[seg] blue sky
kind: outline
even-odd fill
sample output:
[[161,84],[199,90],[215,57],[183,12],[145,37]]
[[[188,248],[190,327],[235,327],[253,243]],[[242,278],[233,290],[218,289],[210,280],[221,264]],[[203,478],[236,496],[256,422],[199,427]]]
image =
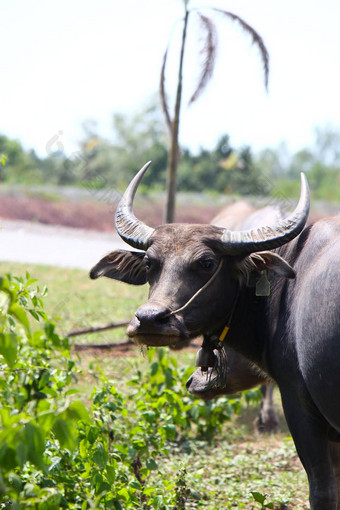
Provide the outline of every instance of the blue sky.
[[[107,137],[112,136],[111,123],[114,112],[132,113],[140,109],[157,90],[162,58],[174,21],[182,15],[182,0],[59,0],[55,2],[39,0],[0,0],[1,89],[0,132],[20,140],[26,148],[34,148],[43,157],[46,153],[46,146],[53,136],[61,132],[60,139],[67,154],[75,150],[82,134],[81,123],[90,118],[98,121],[100,132]],[[213,81],[196,104],[190,107],[184,105],[180,137],[183,144],[195,150],[200,146],[212,148],[222,134],[229,132],[233,146],[248,144],[256,150],[286,141],[289,149],[294,151],[312,143],[315,126],[329,126],[340,131],[340,0],[216,0],[191,1],[191,7],[214,6],[238,13],[261,34],[270,54],[269,93],[264,90],[261,62],[257,48],[251,45],[250,38],[228,19],[219,21],[220,33],[218,63]],[[186,85],[188,95],[195,71],[192,48],[188,48],[186,56]],[[177,71],[170,60],[169,86]]]

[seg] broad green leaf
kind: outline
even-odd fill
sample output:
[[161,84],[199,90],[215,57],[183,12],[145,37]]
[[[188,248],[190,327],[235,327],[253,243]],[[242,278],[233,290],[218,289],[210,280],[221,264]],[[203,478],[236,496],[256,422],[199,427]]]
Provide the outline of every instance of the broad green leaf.
[[48,317],[47,315],[44,311],[40,310],[37,311],[38,314],[43,320],[48,321]]
[[4,358],[9,367],[13,368],[16,362],[17,356],[17,349],[18,345],[17,336],[15,333],[0,333],[0,353]]
[[57,391],[52,388],[46,388],[45,386],[44,391],[44,393],[52,397],[57,397],[59,395]]
[[115,470],[112,466],[108,465],[107,465],[106,469],[107,477],[108,481],[112,484],[115,482],[116,478],[116,474]]
[[91,445],[92,444],[96,441],[96,440],[99,434],[99,430],[97,427],[91,426],[87,434],[87,438]]
[[28,459],[35,465],[39,468],[44,470],[43,454],[45,447],[45,440],[43,430],[39,428],[31,423],[27,423],[24,428],[24,434],[25,442],[28,447]]
[[73,388],[71,389],[70,389],[66,391],[65,392],[65,396],[67,396],[80,393],[80,390]]
[[44,370],[40,376],[38,386],[39,390],[42,390],[47,386],[50,379],[50,375],[49,371],[45,370]]
[[39,424],[46,433],[48,433],[51,431],[56,420],[56,416],[55,412],[51,411],[49,412],[44,412],[40,414],[38,418],[39,422]]
[[88,411],[82,402],[78,401],[72,401],[66,410],[67,418],[68,418],[75,421],[79,421],[79,420],[87,422],[89,421],[89,415]]
[[171,424],[166,424],[164,427],[165,435],[167,439],[175,439],[176,435],[176,429],[175,425]]
[[130,498],[130,495],[128,490],[125,486],[118,491],[118,494],[127,502],[129,502]]
[[[28,274],[28,280],[27,278],[26,284],[27,287],[33,284],[34,283],[38,282],[38,279],[34,278],[30,278]],[[27,277],[27,275],[25,276]]]
[[38,321],[40,320],[38,313],[34,310],[33,309],[29,309],[29,313]]
[[8,480],[10,484],[15,490],[18,494],[21,491],[22,487],[22,482],[19,476],[13,472],[9,474],[8,479]]
[[10,287],[8,278],[4,276],[0,276],[0,291],[4,291],[6,292],[10,291]]
[[88,454],[88,445],[86,440],[84,438],[79,444],[79,452],[82,458],[86,458]]
[[106,466],[108,459],[108,454],[105,449],[102,443],[99,443],[95,451],[92,456],[93,461],[103,470]]
[[158,495],[153,498],[153,507],[156,509],[161,509],[164,505],[164,501],[162,496]]
[[259,492],[255,492],[251,491],[252,497],[253,495],[254,500],[262,505],[264,504],[266,497],[266,496]]
[[152,376],[156,375],[157,371],[158,373],[159,367],[159,363],[155,362],[153,363],[152,363],[150,368],[151,370],[151,374]]
[[30,325],[25,310],[17,303],[13,303],[10,307],[8,312],[12,314],[23,325],[25,329],[27,334],[30,334]]
[[5,444],[1,447],[0,452],[0,467],[5,470],[9,471],[13,469],[18,466],[17,465],[15,451],[14,449]]
[[74,450],[76,443],[76,432],[74,424],[69,420],[58,418],[53,426],[53,431],[56,437],[59,441],[61,446],[69,449],[70,450]]
[[49,510],[60,508],[60,504],[62,496],[60,493],[52,492],[54,493],[49,494],[44,498],[43,505],[39,505],[39,508]]
[[16,447],[16,454],[19,465],[21,467],[24,465],[27,460],[28,454],[28,445],[23,442],[24,441],[19,441]]
[[150,471],[153,470],[158,470],[158,466],[157,462],[154,459],[150,458],[152,459],[148,459],[146,463],[147,467]]
[[142,488],[141,484],[137,481],[139,480],[132,480],[129,485],[129,487],[133,488],[134,489],[141,490]]
[[141,439],[143,438],[139,439],[133,439],[132,441],[132,445],[135,449],[139,450],[145,447],[146,445],[145,439]]

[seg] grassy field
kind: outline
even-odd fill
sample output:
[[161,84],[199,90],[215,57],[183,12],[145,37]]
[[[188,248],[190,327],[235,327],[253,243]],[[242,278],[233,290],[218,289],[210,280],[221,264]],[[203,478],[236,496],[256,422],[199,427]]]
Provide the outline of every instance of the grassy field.
[[[306,477],[296,453],[282,414],[278,392],[275,396],[277,409],[281,419],[280,433],[270,436],[256,436],[252,424],[258,408],[254,405],[244,406],[241,412],[223,425],[222,432],[217,432],[211,444],[189,435],[185,441],[168,443],[169,457],[163,457],[161,475],[171,479],[179,469],[186,469],[186,486],[190,491],[185,505],[186,509],[203,508],[210,510],[270,508],[292,510],[307,510],[308,493]],[[131,286],[105,279],[92,282],[84,271],[59,268],[8,263],[0,263],[0,274],[10,272],[14,275],[25,275],[27,270],[33,278],[38,278],[40,287],[47,285],[49,291],[44,305],[48,315],[54,317],[59,331],[66,333],[74,329],[100,325],[113,321],[130,320],[137,306],[146,298],[148,288]],[[137,347],[123,355],[113,351],[93,351],[74,354],[82,373],[78,382],[85,400],[96,380],[96,372],[102,370],[122,390],[137,369],[148,370],[150,366]],[[77,342],[106,343],[126,340],[124,328],[75,338]],[[195,353],[192,348],[176,353],[180,366],[193,366]],[[253,499],[251,492],[257,492],[267,495],[266,503],[272,502],[273,506],[262,506]]]
[[[102,325],[112,322],[120,322],[130,320],[139,304],[147,297],[147,286],[139,286],[131,287],[122,283],[106,279],[90,280],[87,273],[81,270],[35,265],[11,263],[0,263],[0,274],[10,272],[18,276],[24,276],[27,270],[33,278],[39,278],[42,287],[46,285],[49,291],[45,301],[46,313],[55,320],[60,332],[67,333],[73,330],[83,329],[93,326]],[[124,327],[117,330],[111,330],[98,334],[86,335],[77,337],[76,342],[96,342],[101,343],[125,340]]]

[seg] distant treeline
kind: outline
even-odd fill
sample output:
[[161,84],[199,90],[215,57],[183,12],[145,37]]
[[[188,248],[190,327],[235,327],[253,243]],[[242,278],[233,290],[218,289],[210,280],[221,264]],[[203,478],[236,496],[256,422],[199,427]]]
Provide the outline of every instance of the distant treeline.
[[[37,184],[48,183],[59,185],[72,185],[96,188],[111,188],[122,191],[138,169],[149,159],[153,162],[143,181],[141,190],[154,189],[164,189],[168,142],[167,133],[159,109],[152,107],[131,117],[116,114],[113,118],[113,134],[112,141],[99,136],[95,122],[91,121],[84,123],[84,135],[79,144],[79,150],[70,155],[66,155],[57,139],[51,140],[47,147],[46,157],[38,157],[34,151],[25,151],[19,141],[9,139],[4,135],[0,135],[0,182],[27,184]],[[255,155],[250,147],[237,148],[233,147],[227,134],[223,136],[212,150],[201,148],[197,154],[193,154],[189,149],[183,148],[178,172],[178,188],[182,191],[228,193],[243,195],[271,195],[280,191],[283,195],[293,197],[299,193],[299,175],[301,171],[306,172],[315,199],[340,200],[340,133],[328,128],[316,129],[314,145],[291,155],[283,144],[276,148],[263,150]]]

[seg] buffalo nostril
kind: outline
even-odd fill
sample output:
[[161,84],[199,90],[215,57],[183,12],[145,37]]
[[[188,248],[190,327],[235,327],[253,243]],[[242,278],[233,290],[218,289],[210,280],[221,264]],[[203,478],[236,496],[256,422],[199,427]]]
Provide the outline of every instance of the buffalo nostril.
[[164,314],[163,314],[155,318],[155,321],[160,324],[165,324],[169,322],[169,319],[170,317],[168,313]]
[[136,311],[135,315],[141,324],[156,324],[160,325],[168,323],[170,317],[168,309],[160,308],[155,306],[143,305]]

